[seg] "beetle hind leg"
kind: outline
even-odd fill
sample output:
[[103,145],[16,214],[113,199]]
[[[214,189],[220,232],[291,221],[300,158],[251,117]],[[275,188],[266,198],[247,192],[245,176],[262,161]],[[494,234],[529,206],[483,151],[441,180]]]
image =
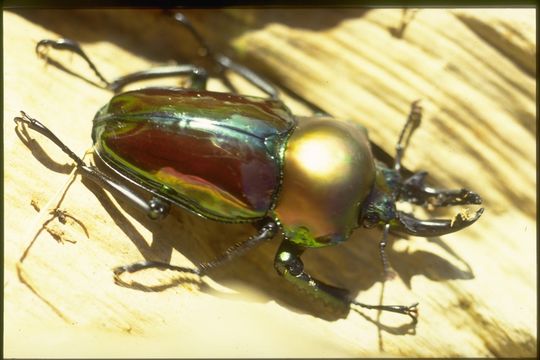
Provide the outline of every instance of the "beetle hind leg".
[[48,59],[48,55],[46,49],[51,48],[58,50],[64,50],[69,51],[78,55],[85,61],[94,72],[99,79],[109,87],[110,84],[83,50],[78,42],[70,39],[60,39],[56,40],[48,39],[43,39],[37,43],[35,50],[39,57],[46,59]]
[[[95,74],[104,85],[103,87],[116,93],[129,84],[142,80],[186,75],[190,76],[191,82],[190,88],[201,89],[206,89],[206,85],[208,77],[206,70],[197,66],[189,64],[157,67],[128,74],[111,81],[107,80],[77,42],[69,39],[59,39],[57,40],[45,39],[38,42],[36,46],[36,52],[40,57],[47,58],[47,49],[52,48],[58,50],[62,50],[69,51],[81,57],[89,66]],[[227,86],[234,90],[234,87],[224,75],[224,70],[229,70],[238,74],[254,85],[268,95],[271,99],[278,99],[278,94],[277,90],[273,84],[248,68],[235,62],[227,56],[213,52],[204,40],[204,39],[183,14],[177,12],[172,14],[174,19],[188,29],[199,43],[203,50],[204,55],[209,57],[218,65],[220,76]],[[51,61],[54,65],[70,72],[58,63]]]
[[14,120],[17,123],[24,123],[31,129],[40,133],[52,141],[75,162],[77,167],[81,174],[95,183],[113,190],[119,193],[129,200],[152,219],[159,219],[165,217],[168,213],[169,205],[166,201],[154,197],[150,200],[145,199],[127,187],[117,182],[93,166],[89,166],[57,137],[52,131],[39,121],[29,116],[23,111],[21,111],[21,117],[15,117]]
[[202,90],[206,89],[208,75],[205,69],[191,64],[186,64],[182,65],[177,65],[157,67],[132,73],[123,76],[111,82],[107,87],[107,88],[116,93],[129,84],[143,80],[150,79],[155,79],[176,76],[181,76],[188,75],[190,78],[190,84],[189,88]]
[[200,67],[191,64],[166,66],[157,67],[128,74],[111,81],[107,80],[98,69],[94,63],[83,50],[78,42],[68,39],[61,39],[57,40],[45,39],[38,42],[36,46],[36,52],[40,57],[47,58],[45,49],[50,48],[69,51],[78,55],[85,61],[97,76],[101,82],[105,84],[104,88],[117,93],[129,84],[143,80],[154,79],[177,76],[190,76],[191,84],[190,88],[199,89],[205,89],[208,77],[206,70]]
[[83,160],[79,157],[60,140],[53,132],[40,122],[26,114],[24,111],[21,111],[21,117],[15,117],[14,119],[15,123],[23,123],[27,125],[31,129],[40,133],[48,138],[52,141],[59,147],[73,160],[74,160],[79,167],[86,166]]

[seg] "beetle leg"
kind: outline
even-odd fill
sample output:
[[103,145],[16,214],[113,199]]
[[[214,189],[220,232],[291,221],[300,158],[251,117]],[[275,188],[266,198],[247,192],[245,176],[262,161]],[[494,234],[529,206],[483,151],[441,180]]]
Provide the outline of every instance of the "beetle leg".
[[281,245],[275,257],[275,268],[279,274],[305,292],[317,299],[337,309],[349,308],[354,305],[366,308],[393,312],[408,315],[416,322],[417,309],[416,308],[417,304],[411,306],[393,305],[370,305],[351,300],[347,290],[329,285],[311,277],[308,273],[304,272],[304,266],[300,257],[305,249],[287,240],[284,240]]
[[278,225],[272,220],[267,220],[261,227],[257,233],[246,240],[235,244],[227,249],[223,254],[213,260],[198,264],[196,268],[190,268],[180,267],[161,262],[151,261],[144,261],[118,267],[113,270],[116,280],[125,272],[132,273],[151,268],[160,268],[182,272],[187,272],[203,276],[208,270],[217,267],[243,254],[257,245],[265,241],[273,238],[276,234],[278,230]]
[[38,56],[46,59],[47,57],[46,53],[44,49],[50,47],[59,50],[67,50],[72,52],[78,55],[84,59],[89,66],[94,72],[100,80],[108,86],[110,84],[101,73],[76,41],[68,39],[50,40],[52,39],[45,39],[38,42],[36,46],[35,50]]
[[429,205],[437,207],[453,205],[466,205],[473,204],[477,205],[482,203],[481,197],[476,193],[464,188],[458,189],[452,189],[448,190],[444,189],[436,189],[425,185],[424,182],[428,172],[417,172],[402,183],[400,194],[400,199],[410,202],[417,205]]
[[385,250],[388,243],[388,235],[390,228],[390,224],[386,223],[384,228],[382,240],[379,243],[379,252],[383,268],[384,279],[389,279],[395,276],[395,275],[391,270],[391,266],[386,254]]
[[406,122],[400,134],[398,141],[396,145],[396,154],[394,164],[394,168],[398,173],[401,169],[401,161],[403,157],[405,150],[408,145],[413,132],[420,124],[422,116],[422,109],[419,104],[420,100],[415,100],[411,105],[411,109]]
[[191,87],[197,89],[205,89],[208,76],[206,70],[191,64],[167,66],[158,67],[136,72],[122,76],[115,80],[109,81],[103,76],[78,43],[69,39],[52,40],[46,39],[38,42],[36,46],[36,51],[40,57],[45,57],[44,48],[49,47],[59,50],[68,50],[82,57],[98,77],[105,85],[104,88],[108,89],[116,93],[128,84],[143,80],[177,76],[189,75],[191,79]]
[[201,263],[198,266],[200,273],[204,273],[211,269],[219,266],[224,263],[229,261],[243,254],[257,245],[258,245],[264,241],[274,238],[279,228],[277,224],[273,220],[269,220],[262,225],[258,233],[250,237],[246,241],[239,242],[228,248],[225,252],[215,259],[207,262]]
[[13,121],[24,123],[30,128],[40,133],[48,138],[61,148],[63,152],[67,154],[75,163],[82,175],[101,186],[105,186],[116,191],[128,199],[145,213],[152,219],[159,219],[167,215],[169,206],[164,200],[154,198],[149,201],[140,196],[125,186],[117,182],[93,166],[89,166],[60,140],[54,133],[39,121],[27,115],[25,112],[21,111],[22,117],[15,117]]
[[348,291],[344,289],[335,287],[324,283],[311,277],[308,273],[304,272],[304,265],[300,257],[305,249],[293,243],[288,240],[284,240],[279,248],[275,258],[274,266],[279,274],[299,288],[316,299],[321,301],[335,308],[340,309],[347,308],[350,302],[348,299]]
[[206,85],[208,77],[206,70],[191,64],[186,64],[184,65],[178,65],[157,67],[128,74],[117,79],[108,84],[107,88],[116,93],[118,93],[121,89],[127,85],[141,80],[152,79],[176,76],[189,75],[191,84],[189,88],[200,89],[206,89]]
[[235,62],[228,57],[219,54],[215,56],[215,61],[225,68],[237,73],[243,77],[264,92],[268,95],[273,99],[278,99],[278,94],[277,90],[273,84],[267,80],[263,78],[248,68]]
[[355,301],[351,301],[351,305],[356,305],[364,308],[385,311],[393,312],[401,314],[410,316],[414,323],[418,322],[417,321],[418,313],[418,308],[417,310],[418,303],[415,303],[409,306],[401,305],[371,305],[362,303]]
[[[268,95],[273,99],[278,99],[278,95],[277,90],[273,84],[260,76],[248,68],[235,62],[228,57],[213,51],[198,31],[194,27],[185,15],[179,12],[177,12],[172,14],[173,19],[181,24],[190,31],[194,38],[199,42],[204,54],[214,60],[220,66],[220,72],[222,72],[226,69],[235,72],[243,77]],[[226,82],[228,82],[224,76],[222,76]]]
[[166,263],[162,262],[152,261],[142,261],[126,265],[117,267],[113,269],[114,276],[116,282],[123,283],[125,282],[119,277],[124,273],[133,273],[141,271],[147,269],[164,269],[176,271],[184,273],[190,273],[198,275],[201,273],[197,269],[185,267],[181,267]]
[[[401,200],[407,201],[417,205],[425,205],[429,204],[436,207],[454,205],[482,204],[482,199],[478,194],[466,189],[453,189],[449,190],[437,189],[426,186],[424,182],[427,172],[419,172],[411,176],[403,182],[398,195]],[[422,114],[422,109],[418,100],[412,103],[410,112],[406,122],[400,134],[398,142],[396,146],[396,154],[394,166],[394,170],[399,173],[401,169],[401,162],[406,148],[415,129],[420,125]]]

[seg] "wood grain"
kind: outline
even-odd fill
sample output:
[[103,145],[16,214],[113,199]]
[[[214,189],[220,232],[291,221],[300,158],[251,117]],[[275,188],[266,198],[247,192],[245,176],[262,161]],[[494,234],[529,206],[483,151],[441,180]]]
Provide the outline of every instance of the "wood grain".
[[[79,58],[54,50],[48,55],[83,78],[75,76],[39,59],[33,51],[37,40],[64,37],[78,40],[108,78],[165,63],[201,61],[191,36],[156,10],[29,10],[4,13],[4,245],[4,357],[93,356],[244,357],[477,356],[537,356],[536,271],[536,23],[533,9],[425,9],[404,11],[397,9],[227,9],[209,11],[188,10],[187,15],[215,49],[225,52],[279,85],[286,101],[296,113],[309,114],[311,109],[294,99],[303,98],[336,117],[348,117],[367,125],[372,140],[391,155],[411,102],[421,98],[425,116],[406,153],[405,166],[413,170],[429,170],[431,185],[448,188],[467,187],[483,195],[486,212],[477,224],[464,231],[439,238],[404,238],[393,236],[388,256],[399,277],[382,285],[377,245],[382,232],[358,230],[345,245],[305,253],[306,266],[321,279],[350,289],[361,302],[407,304],[420,301],[420,318],[415,328],[403,316],[366,311],[336,314],[313,303],[279,278],[272,266],[278,238],[203,278],[176,279],[176,274],[157,272],[135,278],[147,285],[180,282],[159,292],[115,286],[111,268],[147,258],[187,266],[211,258],[253,232],[250,226],[222,224],[204,220],[177,208],[162,222],[152,222],[126,202],[75,176],[69,161],[52,143],[37,133],[17,130],[11,119],[22,110],[44,122],[79,155],[91,148],[90,129],[94,114],[111,96],[109,92],[91,84],[98,80]],[[458,209],[431,211],[415,209],[417,216],[451,217]],[[257,93],[238,79],[233,80],[241,91]],[[49,211],[56,208],[66,212],[65,223]],[[225,90],[219,80],[212,80],[211,88]]]

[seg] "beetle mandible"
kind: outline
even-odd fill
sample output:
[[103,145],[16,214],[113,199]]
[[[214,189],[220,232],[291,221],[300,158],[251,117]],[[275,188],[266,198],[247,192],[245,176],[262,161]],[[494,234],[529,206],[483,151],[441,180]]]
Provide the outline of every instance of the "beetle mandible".
[[[172,16],[192,33],[206,53],[222,69],[236,72],[265,92],[269,98],[206,91],[207,71],[191,64],[153,68],[127,75],[108,82],[77,43],[71,40],[41,40],[35,48],[39,55],[45,46],[74,52],[84,59],[108,89],[116,94],[98,111],[93,121],[92,137],[96,153],[108,167],[125,180],[147,191],[151,196],[150,200],[137,194],[124,184],[111,178],[95,167],[87,165],[43,124],[24,113],[15,119],[49,138],[74,160],[81,175],[126,197],[152,219],[166,217],[171,203],[205,218],[228,223],[252,223],[257,229],[257,234],[233,246],[215,260],[200,264],[194,270],[163,263],[146,261],[116,268],[115,275],[154,267],[193,272],[200,275],[262,242],[281,235],[283,240],[275,257],[275,268],[279,274],[316,298],[335,306],[357,306],[406,314],[416,320],[416,305],[366,305],[349,298],[346,290],[323,283],[305,272],[300,256],[306,249],[335,245],[347,240],[355,228],[382,226],[384,231],[379,247],[385,273],[389,267],[384,251],[389,230],[415,236],[439,236],[460,230],[474,223],[483,212],[483,207],[470,217],[460,212],[454,219],[420,220],[395,208],[398,200],[417,205],[447,206],[453,205],[481,204],[480,195],[466,189],[447,190],[435,189],[425,185],[426,172],[418,172],[406,178],[401,174],[401,160],[411,135],[421,121],[421,107],[415,101],[397,143],[393,168],[373,158],[366,128],[352,121],[335,119],[325,115],[308,117],[295,117],[279,98],[273,85],[245,67],[225,56],[212,51],[184,15],[177,13]],[[152,87],[120,93],[124,86],[142,79],[163,77],[173,75],[189,75],[191,88]]]

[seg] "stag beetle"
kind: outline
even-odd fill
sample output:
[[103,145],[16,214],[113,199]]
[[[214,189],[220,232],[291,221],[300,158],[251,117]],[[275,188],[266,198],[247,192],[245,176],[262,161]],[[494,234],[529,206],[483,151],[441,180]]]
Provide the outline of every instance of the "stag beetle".
[[[212,52],[184,15],[176,13],[173,17],[192,33],[206,53],[221,69],[234,71],[261,89],[269,98],[254,97],[206,90],[207,70],[193,65],[180,65],[154,68],[130,74],[108,82],[77,43],[71,40],[41,40],[35,50],[41,55],[44,48],[67,50],[80,55],[109,89],[116,93],[111,100],[98,111],[93,121],[92,137],[96,155],[121,178],[147,191],[152,196],[149,200],[92,166],[87,165],[43,124],[24,113],[15,119],[49,138],[74,160],[79,171],[83,176],[126,197],[152,219],[160,219],[166,216],[172,203],[204,218],[229,223],[251,223],[258,229],[255,235],[233,246],[215,260],[199,264],[195,270],[159,262],[146,261],[116,268],[115,275],[154,267],[193,272],[200,275],[262,242],[278,236],[284,238],[275,257],[275,268],[279,274],[316,298],[335,306],[357,306],[406,314],[416,319],[417,305],[367,305],[348,298],[345,290],[323,283],[305,272],[300,256],[308,248],[319,248],[345,242],[355,228],[381,226],[384,231],[379,248],[385,272],[389,267],[384,251],[389,231],[424,237],[437,236],[458,231],[474,223],[483,212],[482,208],[471,216],[461,213],[451,220],[443,219],[421,220],[396,209],[396,201],[435,206],[481,204],[481,197],[468,189],[440,190],[425,185],[426,172],[419,172],[406,178],[402,176],[401,161],[408,139],[421,121],[421,107],[415,101],[397,143],[394,167],[374,159],[366,128],[353,121],[335,119],[328,116],[295,117],[280,99],[274,86],[252,71],[223,55]],[[191,88],[151,87],[120,93],[125,85],[145,78],[157,78],[172,75],[189,75]]]

